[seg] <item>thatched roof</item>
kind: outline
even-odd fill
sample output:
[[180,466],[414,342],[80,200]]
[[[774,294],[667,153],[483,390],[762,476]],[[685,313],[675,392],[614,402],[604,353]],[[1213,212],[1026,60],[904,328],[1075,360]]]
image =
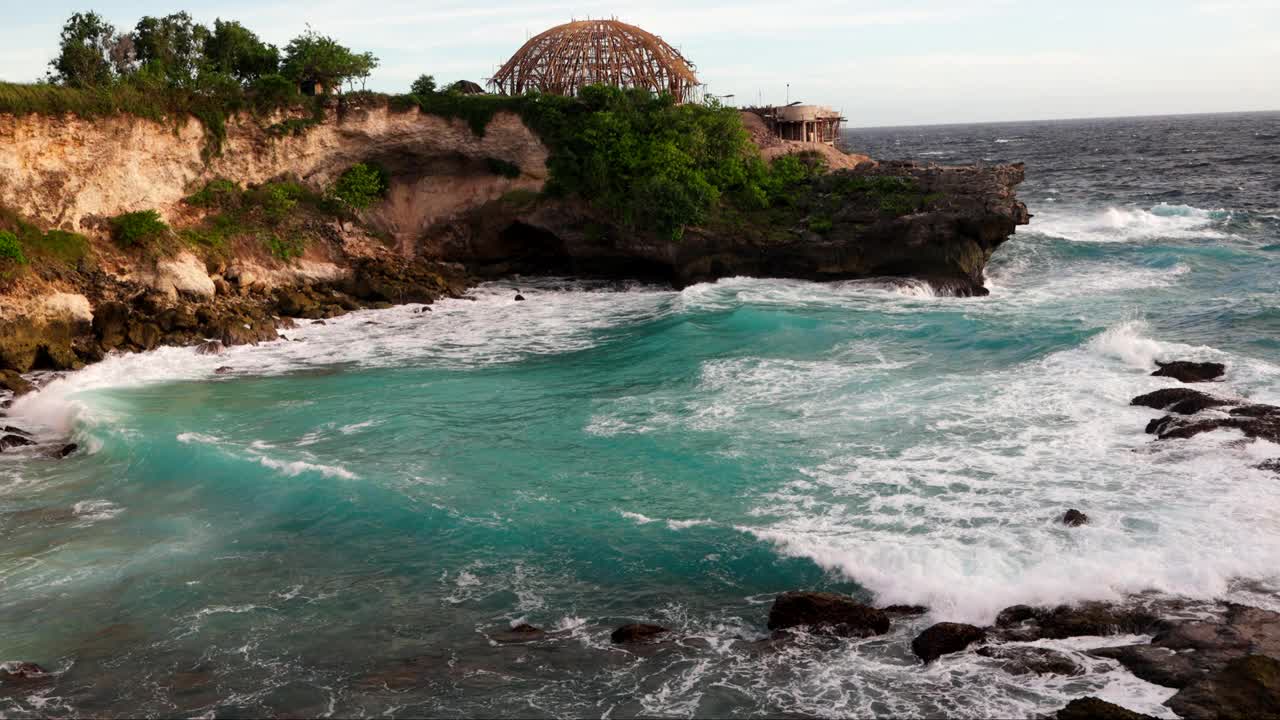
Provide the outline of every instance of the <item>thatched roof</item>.
[[528,41],[501,67],[489,83],[500,92],[518,94],[532,90],[549,93],[572,95],[586,85],[602,84],[620,87],[638,87],[671,94],[681,101],[692,99],[699,83],[692,64],[678,51],[660,38],[640,28],[615,20],[588,20],[572,22],[549,29]]

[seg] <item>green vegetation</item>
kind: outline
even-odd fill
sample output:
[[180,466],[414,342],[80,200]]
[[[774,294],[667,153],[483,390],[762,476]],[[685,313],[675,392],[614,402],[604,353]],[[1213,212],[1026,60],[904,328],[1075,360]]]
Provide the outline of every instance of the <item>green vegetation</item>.
[[17,237],[14,233],[7,230],[0,230],[0,264],[26,264],[27,260],[22,250],[22,247]]
[[291,41],[285,49],[285,56],[279,71],[285,77],[298,83],[309,82],[319,83],[326,89],[340,89],[343,83],[353,83],[356,79],[365,80],[378,64],[378,60],[370,53],[356,53],[338,43],[333,38],[308,31]]
[[369,207],[386,195],[389,182],[388,176],[385,170],[372,164],[358,163],[343,173],[334,184],[330,194],[348,210],[355,212]]
[[311,240],[320,236],[315,220],[329,221],[341,216],[342,207],[332,200],[293,180],[277,181],[246,189],[228,179],[214,179],[186,198],[186,204],[210,210],[210,214],[198,225],[183,231],[180,236],[191,245],[208,255],[225,257],[230,255],[233,243],[240,241],[259,244],[270,255],[283,262],[294,260],[303,254]]
[[154,209],[122,214],[110,220],[112,238],[120,246],[126,248],[138,248],[151,246],[169,235],[169,228]]
[[436,81],[432,75],[422,74],[411,85],[410,94],[421,96],[426,96],[435,93],[437,89]]
[[[0,206],[0,235],[13,238],[14,244],[0,239],[0,245],[8,246],[8,250],[0,250],[0,255],[9,259],[8,265],[28,265],[39,274],[56,273],[66,269],[80,267],[91,251],[88,239],[80,234],[56,229],[45,232],[10,209]],[[24,259],[20,262],[14,262],[13,247]]]

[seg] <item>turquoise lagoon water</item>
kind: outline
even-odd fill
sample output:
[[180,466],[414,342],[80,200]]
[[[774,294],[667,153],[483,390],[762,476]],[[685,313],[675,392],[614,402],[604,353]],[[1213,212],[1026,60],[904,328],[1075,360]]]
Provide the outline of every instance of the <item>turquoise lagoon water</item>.
[[[33,660],[60,673],[51,687],[0,694],[0,716],[213,716],[1033,716],[1088,693],[1169,718],[1160,703],[1172,693],[1080,652],[1117,639],[1056,641],[1090,670],[1080,677],[1014,677],[972,654],[921,668],[907,650],[913,634],[936,620],[988,622],[1007,604],[1117,598],[1143,589],[1277,605],[1280,477],[1254,467],[1280,450],[1222,433],[1158,446],[1142,430],[1153,412],[1128,406],[1130,397],[1174,382],[1148,376],[1158,358],[1220,359],[1230,367],[1217,392],[1280,404],[1280,227],[1263,138],[1280,116],[862,131],[851,139],[881,156],[906,155],[946,161],[1025,159],[1031,164],[1024,197],[1038,217],[995,255],[984,299],[939,298],[919,283],[731,279],[678,291],[646,285],[529,277],[478,287],[464,300],[365,312],[284,332],[289,341],[234,349],[214,358],[177,348],[111,359],[53,382],[12,408],[19,421],[74,436],[87,450],[61,462],[5,454],[0,472],[0,660]],[[837,589],[877,603],[925,603],[931,615],[898,622],[887,637],[771,647],[764,621],[774,594],[794,588]],[[607,633],[626,621],[654,621],[679,630],[680,641],[636,650],[611,647]],[[550,631],[540,642],[506,645],[500,633],[522,621]],[[1072,531],[1054,523],[1067,506],[1086,511],[1094,523]]]

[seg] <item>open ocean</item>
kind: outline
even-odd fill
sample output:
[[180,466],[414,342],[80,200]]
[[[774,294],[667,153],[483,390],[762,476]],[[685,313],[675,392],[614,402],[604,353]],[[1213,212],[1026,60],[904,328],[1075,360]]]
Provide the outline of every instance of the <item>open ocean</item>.
[[[988,623],[1006,605],[1118,598],[1145,590],[1280,606],[1280,475],[1255,468],[1280,448],[1219,433],[1157,445],[1142,429],[1157,412],[1128,406],[1130,397],[1177,382],[1149,376],[1156,359],[1217,359],[1229,368],[1215,392],[1280,404],[1280,113],[858,130],[846,132],[849,147],[879,157],[957,163],[1026,161],[1028,178],[1019,193],[1036,217],[994,255],[985,299],[938,298],[923,284],[732,279],[682,290],[550,278],[493,283],[419,314],[413,306],[362,312],[284,332],[293,341],[232,349],[218,357],[172,348],[114,358],[54,381],[13,406],[19,423],[72,434],[86,451],[59,462],[8,452],[0,456],[0,660],[31,660],[59,673],[55,682],[28,693],[0,689],[0,716],[416,716],[626,717],[754,716],[1033,717],[1088,694],[1166,718],[1169,690],[1080,651],[1124,642],[1123,637],[1046,641],[1089,668],[1084,676],[1013,676],[971,652],[922,667],[909,650],[910,638],[937,620]],[[788,589],[837,589],[875,603],[928,604],[930,615],[897,621],[888,636],[770,647],[765,622],[773,596]],[[632,620],[674,627],[678,641],[634,649],[610,645],[610,630]],[[501,633],[521,621],[550,631],[537,643],[503,644]],[[1093,523],[1071,530],[1054,521],[1069,506],[1087,512]]]

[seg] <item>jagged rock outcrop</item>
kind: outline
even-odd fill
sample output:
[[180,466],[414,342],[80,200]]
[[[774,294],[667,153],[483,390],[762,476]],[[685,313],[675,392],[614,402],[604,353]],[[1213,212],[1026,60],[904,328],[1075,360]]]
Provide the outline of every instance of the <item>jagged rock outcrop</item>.
[[[893,276],[926,279],[943,294],[984,295],[983,271],[993,252],[1030,218],[1025,205],[1016,199],[1015,188],[1025,177],[1022,164],[987,167],[945,167],[896,162],[831,173],[815,180],[806,195],[808,205],[764,223],[718,219],[688,230],[678,239],[619,228],[614,219],[573,200],[490,203],[436,229],[423,250],[437,258],[462,262],[481,275],[546,271],[638,276],[670,281],[678,287],[733,276],[789,277],[824,280]],[[882,192],[877,182],[904,179],[908,189]]]

